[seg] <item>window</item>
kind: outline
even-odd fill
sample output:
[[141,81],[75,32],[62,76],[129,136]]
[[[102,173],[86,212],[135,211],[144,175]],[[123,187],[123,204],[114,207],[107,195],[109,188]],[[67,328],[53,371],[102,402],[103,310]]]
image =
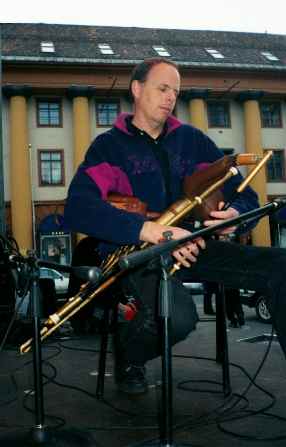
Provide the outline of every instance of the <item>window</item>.
[[229,104],[225,102],[208,102],[207,105],[208,119],[209,127],[229,128],[231,127],[230,120]]
[[56,52],[55,51],[54,43],[50,41],[45,41],[41,42],[41,52],[52,53]]
[[281,182],[285,181],[285,154],[284,150],[274,150],[273,152],[273,156],[269,159],[267,165],[266,164],[267,174],[267,180],[270,182]]
[[64,171],[63,150],[38,150],[39,175],[39,186],[64,186]]
[[215,49],[209,48],[205,48],[206,52],[211,55],[214,59],[224,59],[224,55],[217,50]]
[[110,46],[109,44],[98,44],[98,47],[101,53],[106,55],[110,55],[114,54],[114,52]]
[[164,47],[160,46],[153,46],[154,51],[159,55],[162,56],[170,56],[170,54]]
[[46,99],[48,100],[37,100],[37,127],[62,127],[62,113],[61,100]]
[[262,127],[265,128],[278,128],[282,127],[281,109],[281,105],[280,102],[261,102],[260,106],[261,116]]
[[279,58],[272,53],[268,51],[263,51],[265,52],[261,52],[261,53],[267,60],[272,61],[279,61]]
[[100,100],[96,101],[96,116],[97,126],[100,127],[108,127],[112,126],[118,115],[120,111],[120,108],[119,101],[114,100],[112,101],[105,101]]

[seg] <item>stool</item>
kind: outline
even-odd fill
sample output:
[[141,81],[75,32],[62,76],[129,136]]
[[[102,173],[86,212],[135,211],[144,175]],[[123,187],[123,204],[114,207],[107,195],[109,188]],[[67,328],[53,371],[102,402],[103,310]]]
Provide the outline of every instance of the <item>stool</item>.
[[[228,396],[231,392],[228,355],[228,347],[225,312],[225,302],[224,289],[223,285],[218,284],[218,290],[216,294],[216,361],[222,365],[223,385],[224,396]],[[113,295],[110,300],[108,296],[100,302],[103,303],[103,315],[101,329],[101,335],[96,392],[97,399],[103,398],[104,392],[104,386],[106,366],[106,360],[109,335],[117,323],[118,305],[120,298],[116,299]],[[92,237],[86,237],[79,242],[75,248],[72,259],[72,266],[92,265],[99,265],[100,260],[97,251],[97,240]],[[90,303],[78,314],[71,321],[75,329],[77,324],[86,323],[92,312],[94,307],[94,303]],[[68,296],[72,296],[77,293],[83,281],[71,274],[69,286]]]
[[104,395],[105,374],[106,368],[106,358],[107,354],[108,342],[109,335],[115,327],[117,323],[118,317],[118,311],[117,306],[104,308],[102,323],[101,337],[99,354],[98,365],[98,371],[96,389],[96,395],[97,399],[102,399]]
[[225,300],[224,285],[222,284],[218,284],[218,291],[215,295],[216,305],[216,361],[222,365],[222,369],[223,389],[224,395],[227,396],[231,394],[230,375],[229,366],[228,343],[227,335],[226,314],[225,308],[226,308]]
[[[216,303],[216,361],[222,365],[222,375],[223,391],[225,398],[231,394],[228,347],[227,330],[225,312],[225,302],[224,287],[222,284],[218,284],[218,290],[215,295]],[[100,348],[98,366],[98,371],[96,391],[96,396],[98,399],[102,399],[104,395],[104,386],[106,366],[106,360],[109,334],[113,331],[109,329],[116,326],[118,310],[117,312],[117,307],[111,307],[104,309]]]
[[[108,344],[108,337],[117,323],[118,305],[121,297],[116,298],[115,294],[109,289],[100,295],[99,303],[91,302],[82,309],[71,318],[71,325],[76,333],[86,333],[92,324],[93,311],[96,306],[103,310],[103,315],[100,324],[100,332],[101,336],[99,353],[98,370],[96,389],[96,396],[99,400],[104,394],[104,384],[106,365],[106,360]],[[79,241],[73,251],[72,259],[71,263],[72,267],[91,266],[96,266],[100,265],[101,261],[97,248],[99,243],[95,238],[88,236]],[[88,279],[84,279],[72,272],[70,276],[67,296],[71,297],[77,294],[81,286]]]

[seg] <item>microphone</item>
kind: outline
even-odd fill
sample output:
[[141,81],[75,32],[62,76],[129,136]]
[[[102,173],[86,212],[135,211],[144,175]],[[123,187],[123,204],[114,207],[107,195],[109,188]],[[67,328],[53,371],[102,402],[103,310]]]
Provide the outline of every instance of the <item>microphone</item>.
[[74,266],[56,263],[48,261],[43,260],[39,260],[39,266],[41,267],[52,268],[60,272],[69,273],[73,273],[79,278],[85,281],[90,281],[91,283],[95,283],[101,278],[102,272],[100,268],[93,266]]
[[8,257],[8,261],[13,264],[14,263],[25,263],[26,261],[24,257],[20,255],[9,255]]
[[274,200],[273,203],[276,204],[276,210],[273,212],[275,212],[281,209],[286,206],[286,195],[285,197],[281,197]]
[[75,275],[76,276],[81,279],[85,281],[88,281],[94,284],[98,282],[97,281],[101,279],[102,274],[102,270],[100,268],[93,266],[74,266],[76,267],[72,267],[72,270]]

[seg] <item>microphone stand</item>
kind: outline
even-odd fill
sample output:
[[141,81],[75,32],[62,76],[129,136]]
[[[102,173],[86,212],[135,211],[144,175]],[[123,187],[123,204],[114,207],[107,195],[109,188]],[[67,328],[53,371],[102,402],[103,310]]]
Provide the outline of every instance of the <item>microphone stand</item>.
[[8,438],[3,440],[5,446],[12,447],[34,447],[38,446],[49,447],[69,447],[81,445],[83,447],[96,447],[95,442],[89,434],[86,434],[77,429],[69,430],[63,430],[51,431],[45,423],[43,387],[42,359],[40,325],[41,309],[39,295],[39,281],[40,273],[39,266],[41,263],[31,250],[26,258],[20,257],[22,263],[24,262],[28,264],[30,272],[29,275],[30,295],[33,325],[33,364],[34,386],[35,418],[34,425],[28,434],[21,435],[15,438]]
[[169,342],[171,338],[171,321],[173,302],[172,286],[170,282],[170,276],[168,272],[168,255],[161,255],[160,260],[162,275],[160,284],[159,301],[159,309],[158,313],[162,323],[162,332],[163,336],[162,339],[162,398],[161,439],[162,445],[171,445],[173,436],[172,435],[172,424],[171,422],[173,417],[172,410],[173,408],[172,377],[171,358],[172,360],[171,350],[171,346]]
[[170,254],[162,254],[160,257],[160,263],[162,276],[161,277],[159,289],[159,299],[158,314],[161,325],[162,357],[161,355],[162,375],[162,391],[161,412],[160,419],[161,423],[160,430],[160,441],[156,441],[152,443],[147,442],[145,446],[184,447],[182,446],[195,447],[194,444],[179,443],[173,444],[173,391],[172,368],[172,346],[170,341],[172,336],[172,325],[173,303],[174,299],[169,266],[170,266]]
[[128,270],[151,261],[152,262],[159,260],[161,268],[162,275],[159,288],[159,316],[161,324],[162,346],[162,394],[161,407],[162,413],[160,418],[161,426],[159,427],[160,433],[160,440],[147,440],[139,445],[143,447],[155,446],[164,447],[195,447],[194,444],[174,444],[173,439],[173,401],[172,378],[172,365],[171,328],[172,307],[174,298],[172,292],[172,285],[170,279],[170,264],[169,259],[171,252],[181,245],[191,240],[215,233],[218,230],[233,226],[234,225],[257,219],[274,212],[286,205],[286,199],[279,199],[262,207],[243,214],[233,219],[229,219],[211,227],[205,228],[181,239],[168,241],[121,257],[119,261],[119,265],[122,270]]
[[40,444],[49,440],[49,434],[45,425],[43,393],[42,359],[40,329],[40,315],[41,317],[39,294],[39,269],[35,258],[31,255],[29,259],[31,270],[31,283],[30,296],[33,319],[34,345],[33,354],[33,367],[34,377],[35,399],[35,424],[31,431],[31,438],[36,444]]

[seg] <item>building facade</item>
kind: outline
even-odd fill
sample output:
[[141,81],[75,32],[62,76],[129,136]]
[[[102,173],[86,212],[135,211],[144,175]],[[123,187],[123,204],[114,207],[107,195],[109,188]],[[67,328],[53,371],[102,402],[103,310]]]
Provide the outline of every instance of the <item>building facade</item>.
[[[35,247],[41,257],[63,263],[69,262],[72,245],[71,235],[64,228],[63,209],[68,187],[74,173],[92,139],[111,126],[118,113],[133,110],[128,94],[128,81],[134,65],[146,57],[164,57],[178,63],[182,77],[182,86],[175,113],[180,120],[191,123],[206,132],[225,153],[253,152],[261,155],[270,148],[275,153],[266,168],[261,170],[252,183],[259,196],[261,203],[286,194],[286,36],[225,32],[173,30],[33,24],[2,24],[2,103],[4,183],[8,230],[12,233],[22,250]],[[282,213],[276,223],[277,232],[273,235],[267,219],[262,220],[252,234],[252,243],[259,245],[269,245],[278,242],[285,247],[285,220]]]

